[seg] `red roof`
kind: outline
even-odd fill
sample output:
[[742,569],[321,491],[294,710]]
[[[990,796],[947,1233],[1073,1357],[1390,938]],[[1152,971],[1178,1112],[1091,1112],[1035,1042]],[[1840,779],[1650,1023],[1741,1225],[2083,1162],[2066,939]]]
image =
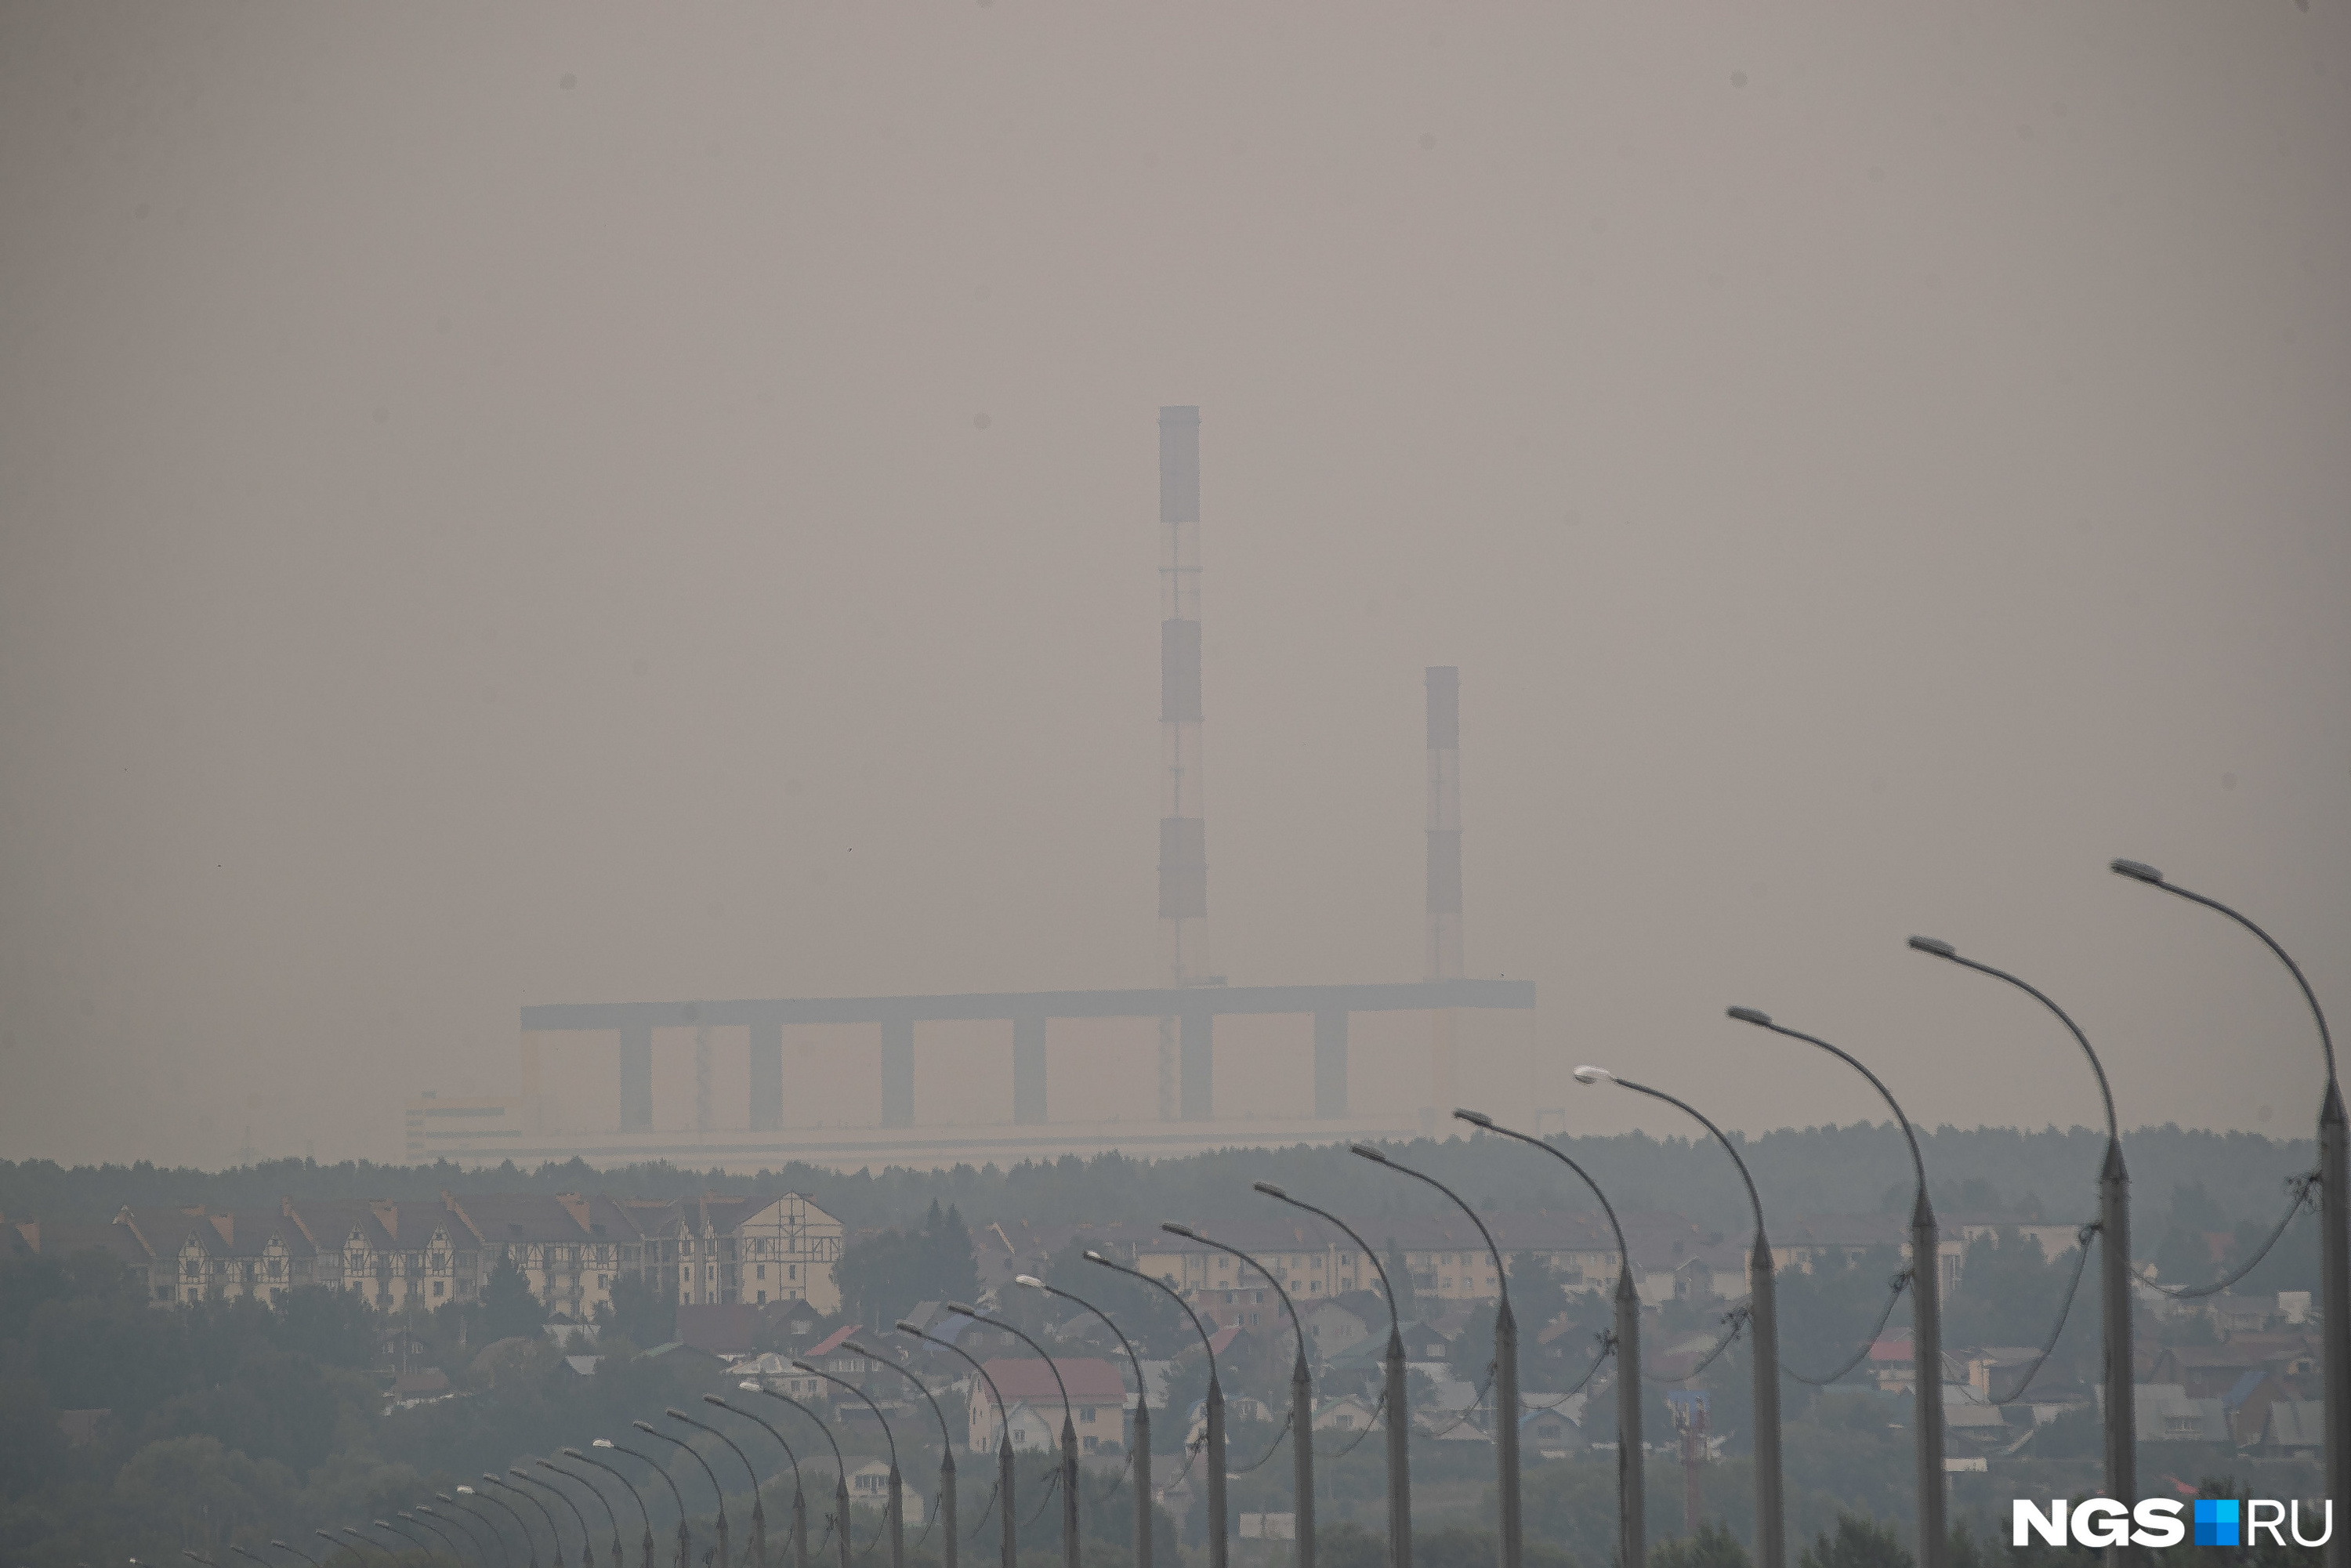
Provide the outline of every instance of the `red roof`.
[[853,1322],[839,1328],[807,1353],[805,1358],[811,1361],[834,1353],[846,1342],[855,1337],[859,1332],[859,1325]]
[[1050,1364],[1040,1358],[992,1359],[983,1364],[987,1375],[1008,1401],[1059,1406],[1061,1395],[1052,1371],[1057,1366],[1072,1402],[1123,1403],[1127,1394],[1123,1379],[1113,1364],[1099,1358],[1060,1359]]
[[1873,1362],[1907,1363],[1913,1359],[1913,1347],[1909,1333],[1906,1332],[1886,1334],[1873,1342],[1867,1358]]

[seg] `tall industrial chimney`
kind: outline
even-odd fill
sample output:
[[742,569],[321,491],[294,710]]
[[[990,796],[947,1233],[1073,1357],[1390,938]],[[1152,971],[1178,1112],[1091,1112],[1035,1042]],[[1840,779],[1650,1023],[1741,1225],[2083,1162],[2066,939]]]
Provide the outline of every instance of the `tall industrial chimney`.
[[[1433,980],[1461,977],[1464,970],[1458,667],[1436,666],[1426,670],[1427,781],[1426,841],[1426,977]],[[1433,1016],[1430,1109],[1433,1116],[1442,1116],[1456,1101],[1454,1019],[1450,1009],[1438,1009]]]
[[[1168,983],[1177,988],[1207,980],[1207,879],[1203,800],[1198,444],[1198,409],[1195,406],[1163,406],[1159,411],[1160,521],[1162,536],[1162,721],[1163,741],[1158,902]],[[1177,1019],[1161,1019],[1158,1054],[1158,1100],[1162,1120],[1176,1120],[1179,1113]]]

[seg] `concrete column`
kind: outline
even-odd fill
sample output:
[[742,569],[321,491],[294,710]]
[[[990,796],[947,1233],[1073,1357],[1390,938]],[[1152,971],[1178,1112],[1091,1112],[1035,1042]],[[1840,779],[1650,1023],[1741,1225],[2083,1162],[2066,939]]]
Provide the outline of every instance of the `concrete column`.
[[754,1021],[749,1030],[748,1074],[749,1093],[748,1124],[752,1131],[776,1131],[783,1126],[782,1026],[778,1021]]
[[1042,1015],[1024,1014],[1015,1017],[1012,1056],[1014,1123],[1035,1125],[1048,1121],[1048,1086],[1045,1019]]
[[652,1032],[650,1022],[632,1021],[621,1027],[619,1054],[620,1129],[622,1133],[650,1130],[653,1124],[651,1072]]
[[1180,1019],[1179,1074],[1181,1104],[1180,1118],[1186,1121],[1207,1121],[1214,1118],[1213,1044],[1213,1013],[1204,1009],[1185,1011]]
[[1319,1118],[1344,1117],[1348,1108],[1348,1013],[1340,1009],[1325,1009],[1314,1013],[1314,1114]]
[[887,1019],[882,1023],[881,1062],[882,1123],[884,1127],[911,1126],[914,1115],[913,1030],[911,1019]]

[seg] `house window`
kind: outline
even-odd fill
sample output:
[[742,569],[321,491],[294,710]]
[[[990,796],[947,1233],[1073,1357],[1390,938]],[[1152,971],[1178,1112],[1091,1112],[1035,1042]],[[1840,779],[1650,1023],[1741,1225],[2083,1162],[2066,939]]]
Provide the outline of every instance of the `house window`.
[[763,1304],[767,1302],[768,1299],[768,1292],[763,1290],[757,1292],[757,1300],[758,1303]]
[[765,1264],[758,1264],[756,1270],[756,1277],[760,1280],[765,1280],[767,1276]]
[[442,1296],[444,1291],[444,1281],[436,1279],[433,1283],[432,1293],[436,1298]]
[[597,1284],[600,1289],[609,1289],[611,1277],[607,1274],[599,1274],[597,1278]]

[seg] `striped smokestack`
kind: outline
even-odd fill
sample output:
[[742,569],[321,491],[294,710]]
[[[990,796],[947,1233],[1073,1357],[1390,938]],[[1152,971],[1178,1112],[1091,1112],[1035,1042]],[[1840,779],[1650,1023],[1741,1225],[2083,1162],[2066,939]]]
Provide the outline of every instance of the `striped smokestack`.
[[[1169,984],[1176,988],[1206,981],[1207,895],[1203,800],[1199,514],[1198,409],[1194,406],[1163,406],[1159,411],[1160,523],[1162,537],[1162,708],[1163,756],[1157,899]],[[1161,1019],[1158,1101],[1163,1120],[1207,1113],[1178,1083],[1178,1020]]]

